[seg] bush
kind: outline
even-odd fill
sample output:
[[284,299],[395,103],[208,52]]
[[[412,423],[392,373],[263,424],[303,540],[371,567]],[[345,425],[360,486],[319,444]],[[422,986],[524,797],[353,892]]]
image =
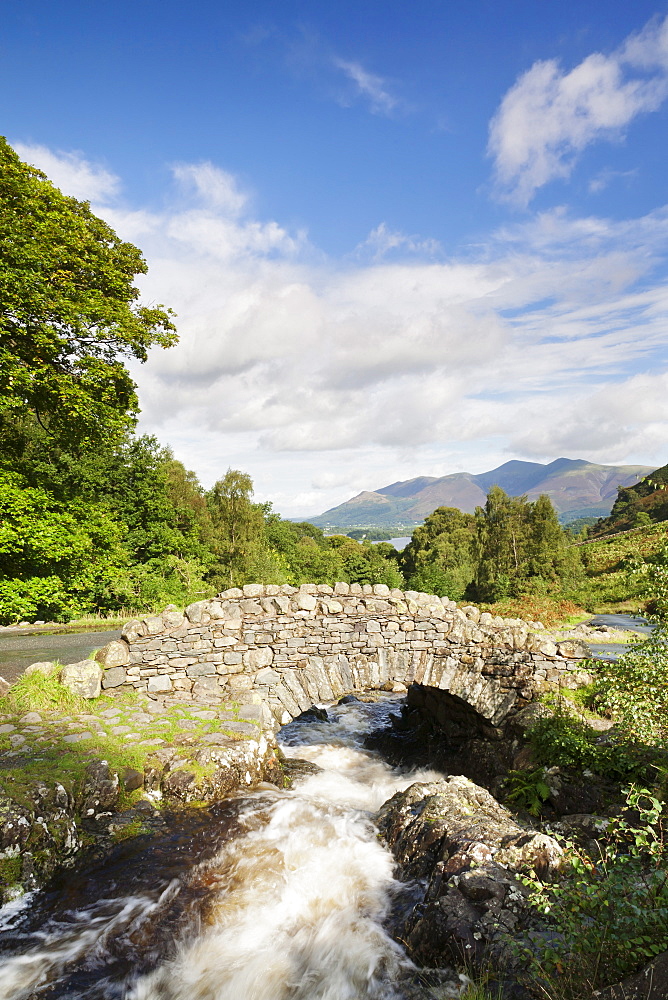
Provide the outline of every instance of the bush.
[[657,741],[664,741],[668,735],[668,632],[665,625],[661,625],[647,638],[635,640],[630,649],[619,657],[617,661],[603,663],[600,668],[597,699],[600,706],[610,712],[631,733],[642,739]]
[[638,744],[627,737],[622,737],[611,743],[597,743],[596,734],[586,722],[562,708],[558,708],[554,715],[539,720],[531,729],[528,736],[536,762],[544,766],[555,766],[578,771],[590,770],[604,777],[620,780],[630,780],[644,776],[652,755],[647,747]]
[[526,939],[518,949],[527,966],[528,977],[544,986],[541,995],[567,1000],[581,1000],[595,989],[620,980],[668,948],[668,844],[661,802],[646,790],[633,787],[627,792],[627,807],[640,819],[633,825],[625,819],[611,820],[594,859],[568,841],[558,879],[550,883],[541,882],[534,871],[522,879],[530,891],[529,904],[547,923],[547,929]]

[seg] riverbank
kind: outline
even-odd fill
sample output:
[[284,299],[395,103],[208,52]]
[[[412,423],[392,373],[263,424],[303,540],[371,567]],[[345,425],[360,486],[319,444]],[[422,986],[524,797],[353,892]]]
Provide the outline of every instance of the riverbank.
[[260,705],[234,703],[207,704],[190,699],[121,695],[111,690],[90,701],[74,696],[54,678],[36,672],[23,678],[0,702],[0,890],[4,900],[41,884],[58,865],[71,861],[81,848],[98,840],[108,841],[141,831],[163,805],[179,806],[214,802],[236,788],[250,787],[266,780],[283,782],[273,733],[263,729]]

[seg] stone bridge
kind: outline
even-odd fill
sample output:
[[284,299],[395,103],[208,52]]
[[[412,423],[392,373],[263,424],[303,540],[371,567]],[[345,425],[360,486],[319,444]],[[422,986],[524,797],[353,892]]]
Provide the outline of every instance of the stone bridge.
[[573,641],[556,644],[532,623],[496,617],[472,607],[459,608],[449,599],[410,591],[390,590],[387,586],[338,583],[333,587],[322,585],[250,585],[225,591],[212,599],[191,604],[183,613],[170,605],[162,614],[127,623],[121,640],[100,651],[104,688],[128,687],[187,700],[236,700],[261,704],[264,724],[278,728],[315,704],[332,702],[347,694],[380,690],[417,693],[443,724],[455,714],[484,726],[499,727],[508,716],[534,698],[541,690],[558,685],[563,675],[577,673],[578,661],[587,651]]

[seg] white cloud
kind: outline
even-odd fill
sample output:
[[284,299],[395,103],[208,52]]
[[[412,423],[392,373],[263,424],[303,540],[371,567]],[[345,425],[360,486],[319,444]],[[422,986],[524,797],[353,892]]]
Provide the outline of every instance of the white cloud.
[[368,100],[372,113],[380,115],[389,116],[400,107],[400,101],[389,92],[386,82],[383,78],[371,73],[363,68],[359,62],[351,61],[338,58],[333,60],[335,66],[339,69],[356,85],[357,93]]
[[640,32],[631,36],[612,54],[593,53],[569,72],[564,71],[556,60],[537,61],[508,91],[490,125],[489,152],[494,159],[497,189],[500,196],[521,205],[527,205],[538,188],[555,179],[569,177],[580,153],[591,143],[601,139],[617,140],[632,120],[641,113],[656,111],[668,96],[668,20],[654,19]]
[[606,168],[590,181],[588,185],[589,192],[593,194],[597,194],[606,189],[612,183],[616,180],[627,180],[636,176],[637,170],[623,171],[618,171]]
[[53,151],[44,146],[17,142],[12,146],[22,159],[46,173],[50,180],[66,194],[84,200],[100,202],[116,196],[120,190],[120,180],[101,165],[89,162],[79,153],[73,152]]
[[[358,492],[411,476],[490,469],[510,456],[547,460],[565,456],[663,465],[668,434],[666,347],[668,288],[659,269],[668,249],[668,210],[623,222],[571,216],[561,209],[496,232],[473,254],[454,260],[417,253],[408,261],[348,259],[338,264],[316,254],[303,234],[289,232],[276,221],[254,219],[233,178],[213,166],[185,166],[176,171],[177,194],[161,212],[133,211],[116,202],[93,206],[124,237],[139,243],[151,268],[140,284],[145,300],[169,303],[176,311],[181,344],[169,351],[153,350],[148,365],[133,368],[143,409],[142,429],[156,434],[209,485],[230,466],[249,470],[261,496],[289,515],[320,512]],[[379,225],[375,243],[401,250],[406,238]],[[73,175],[86,176],[85,164],[70,156],[63,161]],[[108,198],[118,189],[118,182],[102,189]]]
[[184,188],[193,190],[207,206],[216,209],[234,218],[238,217],[247,206],[248,196],[239,190],[236,177],[208,162],[196,164],[175,164],[172,169],[174,176]]
[[441,256],[442,248],[438,241],[431,239],[423,239],[417,236],[410,236],[398,231],[390,230],[386,223],[382,222],[370,232],[367,238],[356,247],[355,253],[361,257],[369,254],[374,261],[379,261],[395,251],[403,253],[416,254],[427,256]]

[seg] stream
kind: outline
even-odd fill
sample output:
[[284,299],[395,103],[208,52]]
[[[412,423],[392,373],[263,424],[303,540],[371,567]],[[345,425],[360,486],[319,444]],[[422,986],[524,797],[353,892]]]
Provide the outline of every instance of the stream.
[[[600,614],[589,620],[588,625],[606,625],[614,629],[635,633],[639,636],[644,637],[648,636],[656,626],[639,616],[626,614]],[[629,643],[593,643],[588,640],[593,659],[616,660],[624,653],[630,649]]]
[[43,890],[0,909],[0,1000],[31,1000],[44,997],[79,1000],[400,1000],[408,995],[400,984],[413,968],[402,948],[390,936],[385,926],[391,908],[407,890],[393,879],[393,857],[378,841],[372,815],[391,795],[417,781],[442,777],[436,771],[399,772],[362,746],[366,733],[386,727],[399,699],[390,696],[374,703],[353,702],[328,709],[330,721],[294,721],[278,735],[286,756],[316,764],[286,792],[267,784],[254,792],[229,798],[209,808],[166,816],[166,832],[125,841],[105,856],[64,872]]

